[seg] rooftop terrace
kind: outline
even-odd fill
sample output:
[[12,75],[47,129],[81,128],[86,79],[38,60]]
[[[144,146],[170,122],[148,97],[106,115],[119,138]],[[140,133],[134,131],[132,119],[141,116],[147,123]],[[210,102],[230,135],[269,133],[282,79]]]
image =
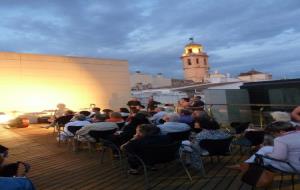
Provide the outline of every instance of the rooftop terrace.
[[[89,152],[84,150],[77,153],[72,152],[65,143],[59,146],[51,129],[46,129],[40,128],[40,125],[33,125],[28,128],[7,129],[0,127],[0,143],[10,148],[10,155],[6,162],[12,162],[20,160],[30,163],[32,167],[28,177],[31,179],[38,190],[69,190],[86,190],[90,189],[115,190],[126,190],[124,189],[137,190],[144,189],[144,180],[143,175],[135,176],[128,176],[122,172],[117,161],[112,162],[109,156],[106,157],[103,164],[100,163],[100,156],[99,152]],[[151,171],[149,174],[150,182],[152,189],[177,190],[187,189],[204,190],[223,190],[227,189],[234,190],[244,190],[251,189],[251,187],[241,182],[239,173],[225,168],[225,165],[233,165],[235,160],[240,162],[246,158],[246,156],[240,156],[237,151],[231,156],[221,158],[219,163],[216,159],[212,165],[209,160],[204,159],[204,163],[206,172],[206,176],[202,177],[200,172],[190,169],[194,181],[190,183],[179,164],[176,163],[162,167],[157,171]],[[282,189],[292,189],[290,183],[290,178],[286,177],[283,181]],[[272,189],[278,189],[280,177],[273,184]],[[300,189],[299,181],[294,189]]]

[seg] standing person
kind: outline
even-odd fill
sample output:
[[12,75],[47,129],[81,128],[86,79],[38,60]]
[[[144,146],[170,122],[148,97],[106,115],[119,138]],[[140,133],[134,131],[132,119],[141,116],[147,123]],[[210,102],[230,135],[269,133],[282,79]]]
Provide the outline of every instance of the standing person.
[[191,102],[190,108],[191,106],[193,109],[194,110],[204,110],[204,105],[205,105],[203,101],[201,100],[201,96],[195,96]]
[[52,123],[49,125],[44,127],[44,128],[48,128],[47,129],[51,127],[54,127],[56,123],[56,119],[58,119],[60,117],[64,116],[65,114],[68,110],[68,108],[66,108],[66,105],[62,103],[60,103],[56,105],[57,109],[55,110],[53,116],[48,120]]
[[153,96],[150,96],[148,101],[147,110],[149,113],[153,113],[154,115],[155,111],[155,109],[160,103],[161,105],[161,103],[154,100]]

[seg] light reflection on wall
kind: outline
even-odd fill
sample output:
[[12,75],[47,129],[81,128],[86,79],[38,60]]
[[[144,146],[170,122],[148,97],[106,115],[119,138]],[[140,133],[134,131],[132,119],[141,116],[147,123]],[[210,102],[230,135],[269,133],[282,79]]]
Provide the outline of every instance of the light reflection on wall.
[[[0,53],[0,86],[1,90],[0,97],[0,111],[41,111],[45,109],[54,109],[57,103],[65,103],[70,108],[76,110],[89,107],[90,104],[95,104],[102,108],[107,108],[112,107],[111,102],[109,99],[116,92],[118,97],[122,96],[127,99],[129,96],[129,76],[127,64],[116,64],[113,66],[106,61],[106,64],[102,64],[101,60],[78,58],[45,56],[26,54],[4,53]],[[119,77],[114,76],[114,70],[120,69]],[[114,77],[114,85],[109,84]],[[123,100],[119,100],[118,104],[122,103]],[[111,70],[113,73],[106,73]],[[115,67],[119,65],[121,67]]]

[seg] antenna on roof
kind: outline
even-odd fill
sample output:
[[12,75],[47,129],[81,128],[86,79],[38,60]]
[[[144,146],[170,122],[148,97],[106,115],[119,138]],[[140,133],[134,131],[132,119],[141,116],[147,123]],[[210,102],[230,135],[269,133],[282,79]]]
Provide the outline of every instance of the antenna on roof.
[[190,42],[190,43],[194,43],[194,38],[192,37],[189,38]]

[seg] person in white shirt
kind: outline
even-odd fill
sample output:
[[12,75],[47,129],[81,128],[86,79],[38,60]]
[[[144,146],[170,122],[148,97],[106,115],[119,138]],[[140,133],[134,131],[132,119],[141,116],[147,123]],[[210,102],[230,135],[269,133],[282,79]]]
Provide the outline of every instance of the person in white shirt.
[[[285,171],[290,172],[295,172],[292,170],[296,169],[300,173],[300,131],[298,131],[293,127],[278,126],[277,130],[275,126],[273,126],[273,129],[265,129],[268,130],[272,130],[273,135],[277,137],[274,140],[274,146],[264,146],[257,151],[256,154],[261,155],[280,160],[287,162],[291,164],[293,168],[291,168],[288,164],[278,161],[272,160],[265,158],[263,159],[264,165],[270,165],[275,168]],[[247,170],[249,163],[254,163],[257,156],[253,155],[243,163],[238,165],[231,166],[227,167],[233,169],[238,169],[243,171]]]
[[78,141],[83,141],[96,142],[96,139],[92,138],[89,134],[90,131],[106,131],[111,130],[118,129],[118,125],[114,122],[105,122],[106,116],[102,114],[96,114],[93,118],[93,123],[88,124],[76,132],[76,137],[74,138]]
[[164,107],[157,107],[156,109],[155,107],[155,112],[156,112],[150,119],[150,121],[154,124],[159,125],[157,124],[161,124],[160,122],[161,118],[162,120],[164,116],[167,112],[166,112]]
[[191,128],[190,126],[184,123],[179,123],[179,115],[176,113],[168,113],[163,116],[163,121],[164,119],[165,123],[161,125],[158,125],[159,129],[160,127],[161,134],[165,135],[166,134],[176,132],[182,132],[190,130]]
[[88,124],[90,124],[90,122],[86,120],[86,117],[84,115],[80,114],[76,115],[74,117],[75,120],[67,123],[67,125],[66,123],[63,131],[60,135],[61,140],[64,140],[71,136],[75,136],[74,135],[69,129],[70,126],[76,126],[80,127],[80,126],[82,127]]

